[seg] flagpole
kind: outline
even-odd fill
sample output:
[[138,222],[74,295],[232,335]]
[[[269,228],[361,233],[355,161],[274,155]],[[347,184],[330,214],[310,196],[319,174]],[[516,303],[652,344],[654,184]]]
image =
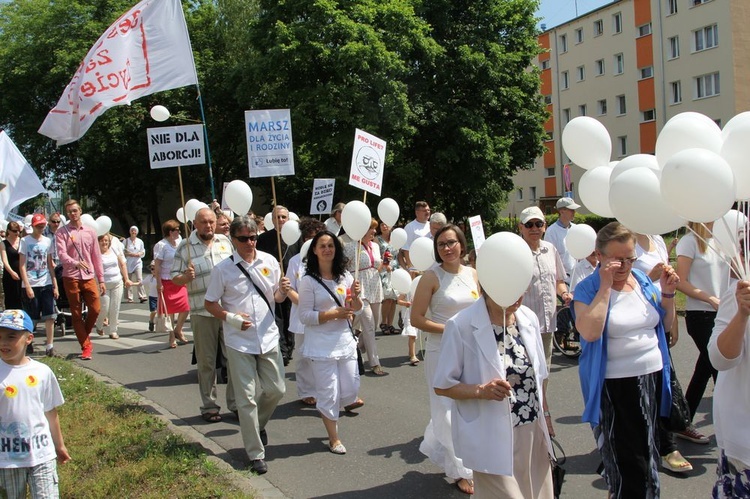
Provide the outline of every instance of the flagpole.
[[202,124],[203,127],[207,161],[209,173],[210,184],[212,199],[217,199],[216,196],[212,168],[212,162],[209,143],[204,108],[199,83],[196,83],[197,92]]

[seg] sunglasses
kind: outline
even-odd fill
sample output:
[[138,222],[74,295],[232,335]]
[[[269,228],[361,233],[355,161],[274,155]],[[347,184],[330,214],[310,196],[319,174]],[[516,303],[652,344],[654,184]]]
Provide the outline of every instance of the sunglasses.
[[61,223],[61,220],[50,220],[50,223],[53,224],[57,224]]
[[531,229],[533,227],[540,228],[544,227],[545,223],[546,222],[540,221],[529,221],[524,224],[524,225],[527,229]]
[[255,242],[257,239],[257,235],[251,235],[249,236],[234,236],[239,242],[243,243],[247,243],[248,241]]
[[178,231],[181,229],[177,228],[172,228],[174,229],[170,229],[170,232]]

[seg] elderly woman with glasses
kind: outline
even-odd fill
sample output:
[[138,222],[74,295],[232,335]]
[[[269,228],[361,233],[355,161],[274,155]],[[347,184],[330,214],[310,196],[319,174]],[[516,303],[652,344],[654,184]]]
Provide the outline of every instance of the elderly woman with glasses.
[[[568,305],[572,297],[565,283],[566,274],[562,260],[556,248],[552,243],[542,240],[546,228],[545,215],[536,205],[522,210],[520,217],[519,229],[521,236],[531,249],[534,263],[532,280],[523,297],[523,303],[535,313],[539,321],[547,369],[551,368],[552,336],[556,329],[556,323],[557,297],[561,299],[564,305]],[[550,436],[555,436],[546,396],[547,378],[543,382],[544,400],[544,417]]]
[[579,360],[579,374],[585,407],[582,420],[591,424],[602,459],[610,498],[660,497],[658,431],[658,416],[668,417],[671,409],[670,360],[666,332],[671,328],[675,314],[674,296],[679,278],[673,268],[665,263],[659,278],[660,290],[646,274],[632,267],[636,259],[636,235],[618,222],[612,222],[598,232],[595,248],[600,262],[595,272],[576,286],[573,315],[581,338],[582,354]]
[[154,246],[154,274],[157,283],[158,309],[160,313],[178,314],[176,322],[173,321],[173,328],[170,332],[169,347],[176,348],[178,339],[181,343],[188,343],[182,331],[182,328],[187,318],[190,309],[186,287],[174,284],[171,279],[171,270],[173,265],[176,249],[181,240],[178,220],[171,219],[163,223],[162,230],[164,238]]

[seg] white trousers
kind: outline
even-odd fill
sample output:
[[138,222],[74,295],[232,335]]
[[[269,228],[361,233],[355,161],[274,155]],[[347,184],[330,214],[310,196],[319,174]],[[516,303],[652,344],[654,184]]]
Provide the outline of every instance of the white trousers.
[[351,358],[339,359],[311,360],[317,401],[316,407],[321,414],[330,420],[338,421],[340,409],[356,401],[360,384],[360,380],[356,357]]
[[314,377],[311,359],[301,355],[302,347],[304,343],[304,334],[295,334],[295,346],[298,352],[295,362],[295,375],[298,397],[302,399],[310,397],[315,397],[316,394],[315,390]]
[[371,368],[381,365],[377,350],[375,335],[376,322],[380,317],[380,313],[381,303],[371,303],[364,301],[362,312],[358,317],[359,327],[362,332],[359,339],[359,345],[366,354],[368,363]]
[[[106,293],[100,297],[100,313],[96,322],[96,330],[103,330],[105,334],[110,334],[117,333],[118,321],[119,314],[123,293],[123,281],[118,281],[113,283],[105,283]],[[108,317],[108,325],[103,327],[103,320]]]

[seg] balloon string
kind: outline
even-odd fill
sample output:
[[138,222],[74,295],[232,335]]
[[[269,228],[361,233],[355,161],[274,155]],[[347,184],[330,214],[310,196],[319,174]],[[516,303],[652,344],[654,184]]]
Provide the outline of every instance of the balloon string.
[[[703,226],[710,235],[717,247],[715,247],[709,243],[710,242],[700,235],[688,225],[686,226],[689,231],[693,233],[694,236],[702,241],[706,244],[707,248],[714,252],[718,256],[722,262],[726,263],[731,269],[735,269],[742,279],[745,279],[747,275],[744,271],[743,265],[738,265],[734,257],[728,257],[722,244],[717,239],[713,237],[713,232],[703,223],[700,225]],[[727,231],[731,233],[728,227],[726,225]],[[727,225],[724,219],[723,224]]]
[[574,281],[575,273],[578,266],[578,263],[583,259],[577,259],[576,261],[576,265],[574,265],[573,270],[570,277],[570,281],[568,285],[569,291],[570,292],[574,291],[573,290],[571,286]]

